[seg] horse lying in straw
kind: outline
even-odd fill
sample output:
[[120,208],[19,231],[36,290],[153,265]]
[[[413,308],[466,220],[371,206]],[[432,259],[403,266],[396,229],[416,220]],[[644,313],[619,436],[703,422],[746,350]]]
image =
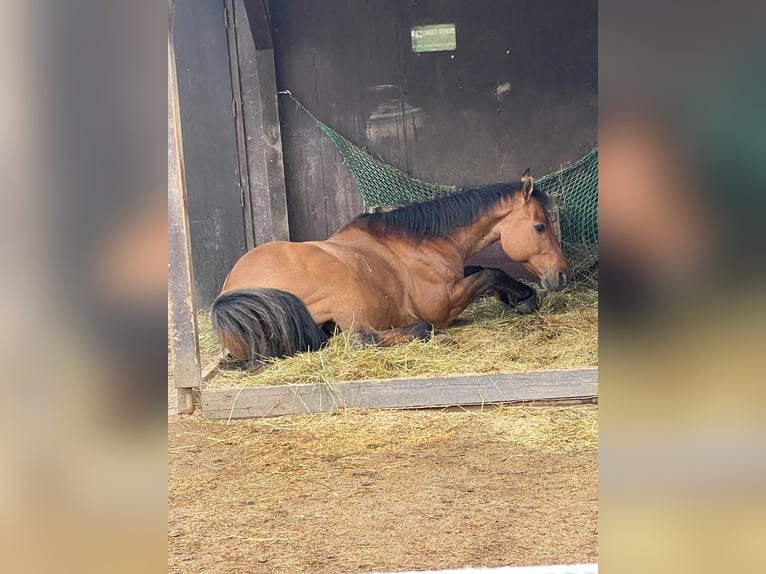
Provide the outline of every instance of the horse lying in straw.
[[364,342],[386,346],[415,338],[428,339],[437,328],[448,326],[478,295],[492,291],[502,302],[522,313],[532,312],[537,306],[535,289],[511,278],[500,269],[464,265],[466,258],[498,240],[506,254],[538,276],[544,289],[559,290],[567,283],[568,265],[554,234],[547,208],[549,199],[535,187],[527,169],[520,182],[495,184],[461,191],[452,195],[379,213],[362,214],[325,241],[265,243],[248,252],[234,266],[212,308],[211,318],[214,329],[231,357],[244,364],[267,357],[282,357],[318,348],[337,330],[358,334]]

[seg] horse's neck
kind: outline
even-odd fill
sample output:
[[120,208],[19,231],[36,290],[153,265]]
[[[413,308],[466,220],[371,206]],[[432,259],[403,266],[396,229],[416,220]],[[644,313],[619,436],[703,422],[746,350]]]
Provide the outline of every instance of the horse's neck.
[[499,221],[508,214],[503,210],[495,210],[487,217],[482,217],[472,224],[460,230],[451,237],[461,249],[467,258],[500,239],[500,235],[496,228]]

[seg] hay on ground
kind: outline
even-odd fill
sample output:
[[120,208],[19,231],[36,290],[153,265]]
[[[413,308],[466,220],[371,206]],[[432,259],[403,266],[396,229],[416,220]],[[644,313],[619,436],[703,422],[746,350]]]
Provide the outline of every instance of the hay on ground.
[[354,410],[306,415],[251,419],[230,425],[223,421],[211,423],[229,427],[225,440],[231,448],[245,447],[258,442],[254,432],[262,429],[282,437],[285,446],[299,446],[302,452],[311,452],[314,459],[343,458],[348,462],[371,451],[383,453],[407,447],[433,446],[464,436],[480,436],[489,441],[497,441],[533,452],[563,453],[596,450],[598,446],[598,408],[594,405],[584,405],[560,407],[518,405],[500,407],[482,411],[468,410],[446,412],[442,410],[410,411],[370,410]]
[[[208,383],[208,388],[216,388],[289,384],[324,384],[334,386],[340,381],[520,372],[538,370],[579,368],[596,366],[598,351],[598,301],[597,280],[596,276],[585,276],[561,291],[540,293],[540,309],[531,315],[519,315],[492,298],[481,299],[469,307],[452,326],[444,329],[456,343],[452,345],[436,341],[415,341],[390,347],[362,346],[356,338],[343,333],[336,336],[320,351],[300,354],[284,359],[270,360],[263,368],[251,371],[219,370]],[[210,325],[208,313],[201,313],[199,319],[200,348],[203,365],[215,360],[220,352],[220,344]]]

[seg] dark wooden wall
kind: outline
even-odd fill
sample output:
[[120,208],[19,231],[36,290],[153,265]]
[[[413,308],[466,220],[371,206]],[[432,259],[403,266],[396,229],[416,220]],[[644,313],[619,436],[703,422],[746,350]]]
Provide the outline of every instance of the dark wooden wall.
[[203,308],[212,302],[232,265],[245,252],[246,244],[239,176],[235,126],[232,110],[232,89],[223,0],[179,1],[175,5],[173,28],[187,200],[187,206],[194,278],[194,290],[198,306]]
[[[438,183],[464,185],[516,179],[529,166],[534,176],[549,173],[561,163],[578,159],[596,144],[597,38],[597,2],[591,0],[178,0],[173,25],[195,294],[199,308],[211,304],[233,264],[248,248],[273,239],[325,239],[363,209],[362,200],[339,154],[310,118],[277,90],[290,89],[318,118],[375,155],[417,177]],[[458,43],[455,52],[412,53],[410,29],[413,25],[455,23]]]
[[[597,2],[593,0],[389,0],[271,0],[270,15],[278,89],[290,89],[319,119],[386,161],[422,179],[445,184],[475,184],[517,179],[527,166],[539,177],[557,168],[561,162],[577,160],[597,143]],[[362,210],[362,201],[340,156],[307,116],[282,95],[280,112],[290,232],[292,240],[324,239]],[[458,30],[456,51],[413,54],[410,39],[410,26],[453,22]]]
[[194,272],[194,290],[198,306],[203,308],[212,303],[233,264],[248,249],[271,240],[289,238],[273,48],[265,4],[260,0],[180,0],[176,2],[173,23],[189,220]]

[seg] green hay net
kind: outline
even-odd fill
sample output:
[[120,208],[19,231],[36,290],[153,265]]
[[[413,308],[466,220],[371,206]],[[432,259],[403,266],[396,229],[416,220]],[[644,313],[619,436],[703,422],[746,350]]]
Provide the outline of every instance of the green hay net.
[[[536,180],[535,184],[558,205],[563,247],[573,270],[587,269],[593,266],[598,260],[598,148],[594,148],[582,158]],[[334,144],[342,156],[356,183],[367,209],[378,206],[398,206],[427,200],[457,192],[456,186],[447,186],[426,182],[412,177],[398,169],[373,157],[360,147],[354,144],[317,119],[290,94],[286,93],[315,120],[319,128]]]

